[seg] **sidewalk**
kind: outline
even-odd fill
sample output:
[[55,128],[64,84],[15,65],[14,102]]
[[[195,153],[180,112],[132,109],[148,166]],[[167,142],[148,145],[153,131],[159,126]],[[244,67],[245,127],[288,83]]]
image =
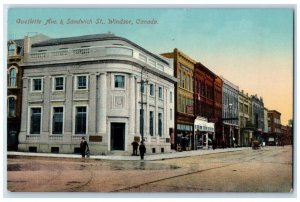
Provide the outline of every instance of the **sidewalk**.
[[[144,160],[149,161],[160,160],[178,158],[192,156],[197,156],[210,154],[219,153],[229,152],[233,152],[251,149],[251,147],[243,147],[239,148],[231,148],[219,149],[211,150],[213,149],[205,150],[197,150],[189,151],[177,152],[175,151],[171,153],[155,154],[149,154],[144,156]],[[22,156],[43,157],[64,158],[68,158],[81,159],[81,155],[79,154],[64,154],[44,153],[40,153],[18,152],[13,152],[9,151],[8,153],[7,151],[7,156]],[[140,156],[131,156],[99,155],[92,155],[88,158],[90,159],[103,160],[115,160],[132,161],[136,161],[140,160]]]

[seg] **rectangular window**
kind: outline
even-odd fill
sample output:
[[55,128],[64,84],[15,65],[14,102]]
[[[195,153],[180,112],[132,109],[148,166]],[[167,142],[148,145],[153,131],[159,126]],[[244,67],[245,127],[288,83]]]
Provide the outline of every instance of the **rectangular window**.
[[145,92],[145,81],[143,79],[141,82],[141,93],[144,94]]
[[159,87],[159,98],[162,99],[163,99],[163,92],[162,87]]
[[33,78],[32,81],[32,91],[42,91],[42,79],[40,78]]
[[82,76],[77,76],[77,88],[78,90],[82,90],[87,89],[87,76],[85,75],[80,75]]
[[150,124],[149,123],[150,127],[150,135],[153,136],[154,134],[154,124],[153,126],[154,120],[153,111],[150,111],[150,120],[149,118]]
[[64,89],[64,77],[55,77],[54,80],[54,90],[59,91],[65,90]]
[[11,117],[15,117],[15,98],[13,97],[9,97],[8,100],[8,108],[9,106],[8,112],[8,116]]
[[140,109],[140,134],[142,134],[144,129],[144,114],[142,109]]
[[150,96],[154,96],[154,84],[150,84]]
[[52,134],[62,134],[63,132],[63,107],[54,107],[53,109],[52,130]]
[[75,134],[86,134],[86,129],[87,121],[86,123],[87,113],[87,107],[85,106],[79,106],[81,107],[76,107],[76,113],[75,130]]
[[170,103],[172,103],[173,97],[173,93],[171,91],[170,93]]
[[170,120],[172,120],[172,119],[173,115],[172,117],[173,111],[174,110],[170,109]]
[[158,113],[158,132],[159,136],[162,136],[163,126],[163,120],[162,113]]
[[115,77],[115,88],[124,88],[125,86],[125,76],[119,75],[115,75],[114,79]]
[[31,108],[30,126],[30,134],[40,134],[41,130],[41,108]]

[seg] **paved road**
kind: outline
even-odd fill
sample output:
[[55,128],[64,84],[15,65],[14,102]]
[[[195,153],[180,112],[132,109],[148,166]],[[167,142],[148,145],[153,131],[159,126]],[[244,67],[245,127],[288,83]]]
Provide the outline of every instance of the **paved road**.
[[205,155],[173,159],[154,161],[122,161],[94,160],[66,159],[35,157],[17,157],[8,159],[7,170],[7,186],[9,191],[18,192],[30,191],[31,192],[177,192],[284,192],[290,192],[292,185],[292,150],[290,146],[284,147],[267,147],[260,150],[254,150],[248,149],[240,151],[224,153],[217,153]]

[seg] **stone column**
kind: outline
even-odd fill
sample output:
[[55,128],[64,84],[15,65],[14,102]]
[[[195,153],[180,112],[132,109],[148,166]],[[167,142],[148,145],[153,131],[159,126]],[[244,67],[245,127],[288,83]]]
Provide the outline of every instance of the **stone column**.
[[100,80],[98,89],[99,99],[98,104],[99,108],[98,115],[98,128],[97,126],[98,131],[98,135],[102,135],[104,139],[105,132],[106,134],[107,132],[106,126],[107,110],[107,73],[101,73],[100,76]]
[[[64,140],[68,142],[71,142],[72,130],[73,109],[73,75],[71,74],[67,74],[65,80],[66,78],[65,93],[65,115],[64,134]],[[73,124],[75,124],[74,122]]]
[[135,88],[136,86],[135,95],[136,102],[135,109],[135,133],[137,134],[134,134],[138,136],[142,135],[140,133],[140,111],[139,96],[139,87],[138,89],[139,85],[137,84],[137,80],[135,80]]
[[89,135],[94,135],[96,131],[96,86],[97,83],[96,78],[96,74],[90,74],[89,83],[89,105],[88,120],[89,124],[88,125],[89,129],[88,130]]
[[30,113],[28,110],[28,92],[30,89],[29,81],[30,79],[26,77],[24,77],[23,79],[23,83],[22,100],[22,107],[21,120],[21,124],[20,133],[18,139],[19,137],[19,143],[24,143],[26,139],[26,136],[28,133],[29,128],[27,128],[28,118],[28,113]]
[[165,88],[164,95],[164,105],[163,122],[163,134],[162,136],[164,139],[168,137],[168,121],[170,117],[170,111],[169,113],[170,108],[168,102],[169,104],[169,97],[168,90],[169,89]]
[[129,109],[129,142],[131,138],[132,140],[135,134],[135,109],[136,104],[135,91],[135,79],[134,75],[131,74],[130,77],[130,83],[129,90],[130,90],[129,94],[130,98]]
[[51,89],[50,80],[50,76],[45,76],[43,80],[43,105],[42,124],[42,132],[40,138],[40,142],[48,143],[48,137],[50,130],[49,131],[50,125],[51,116],[50,109],[51,109],[50,102],[50,95]]

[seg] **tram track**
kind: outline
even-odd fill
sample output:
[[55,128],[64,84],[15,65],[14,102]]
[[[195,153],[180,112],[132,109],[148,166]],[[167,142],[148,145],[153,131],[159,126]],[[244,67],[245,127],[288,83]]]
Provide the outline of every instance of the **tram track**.
[[[219,169],[243,163],[247,163],[254,160],[259,160],[266,157],[267,156],[272,156],[277,154],[281,152],[277,151],[275,152],[277,153],[272,152],[271,154],[265,153],[266,152],[262,150],[257,153],[253,155],[253,153],[247,155],[246,157],[244,156],[237,159],[236,159],[234,163],[230,163],[225,165],[215,167],[204,169],[194,171],[190,171],[185,173],[173,176],[163,178],[154,180],[139,184],[121,188],[110,191],[111,192],[124,192],[129,191],[133,189],[137,189],[141,187],[156,183],[160,182],[188,176],[205,172]],[[221,162],[224,163],[226,162]]]

